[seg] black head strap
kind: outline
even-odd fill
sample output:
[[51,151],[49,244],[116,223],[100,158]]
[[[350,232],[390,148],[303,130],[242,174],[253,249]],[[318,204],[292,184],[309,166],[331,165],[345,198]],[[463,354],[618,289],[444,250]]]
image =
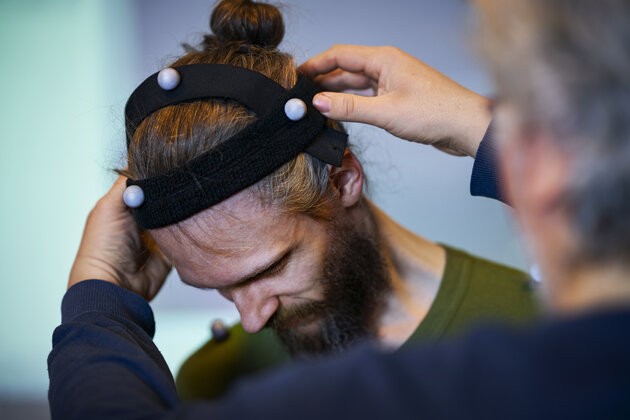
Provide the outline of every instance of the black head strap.
[[[295,86],[288,91],[272,80],[259,73],[238,67],[224,65],[200,64],[175,68],[181,74],[181,81],[177,88],[169,91],[159,87],[156,73],[143,82],[130,97],[125,109],[128,145],[135,129],[148,115],[165,106],[207,98],[222,98],[235,100],[257,113],[258,120],[216,147],[182,166],[148,179],[127,181],[127,186],[138,185],[144,193],[144,202],[133,210],[138,224],[146,229],[164,227],[181,221],[223,200],[252,185],[273,172],[302,152],[306,152],[330,164],[340,166],[347,140],[347,134],[326,127],[326,118],[312,106],[312,97],[320,91],[314,84],[301,75]],[[289,120],[284,109],[287,101],[294,98],[302,100],[307,106],[305,116],[297,121]]]

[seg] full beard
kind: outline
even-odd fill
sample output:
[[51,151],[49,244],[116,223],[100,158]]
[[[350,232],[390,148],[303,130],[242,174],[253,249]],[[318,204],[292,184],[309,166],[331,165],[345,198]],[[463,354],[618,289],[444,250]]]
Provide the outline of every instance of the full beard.
[[330,246],[325,256],[321,281],[324,291],[322,300],[299,305],[288,308],[280,308],[269,321],[269,325],[275,332],[293,356],[314,356],[339,353],[360,342],[375,338],[376,322],[382,312],[386,296],[391,289],[388,272],[376,239],[354,229],[334,223],[330,236]]

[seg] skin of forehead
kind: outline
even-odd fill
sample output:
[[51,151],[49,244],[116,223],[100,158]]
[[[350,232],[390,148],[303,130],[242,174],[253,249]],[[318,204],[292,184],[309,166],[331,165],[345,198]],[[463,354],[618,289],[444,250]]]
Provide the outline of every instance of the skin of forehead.
[[247,275],[251,269],[268,262],[282,251],[294,245],[297,238],[306,235],[305,230],[318,229],[319,222],[305,215],[287,213],[277,206],[266,205],[253,195],[243,192],[234,196],[214,207],[198,214],[178,225],[151,231],[153,238],[172,261],[177,269],[183,271],[190,271],[200,274],[207,272],[212,278],[220,280]]

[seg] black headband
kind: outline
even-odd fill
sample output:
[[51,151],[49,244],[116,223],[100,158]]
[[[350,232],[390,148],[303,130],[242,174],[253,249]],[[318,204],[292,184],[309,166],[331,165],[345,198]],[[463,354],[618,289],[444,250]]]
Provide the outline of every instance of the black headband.
[[[169,86],[158,82],[158,72],[149,77],[133,92],[125,108],[127,139],[128,147],[135,130],[151,113],[169,105],[209,98],[219,98],[235,100],[256,113],[258,120],[213,149],[199,156],[182,166],[153,177],[141,180],[128,179],[125,202],[133,208],[135,219],[142,228],[151,229],[167,226],[183,220],[218,203],[257,182],[304,151],[329,164],[340,167],[348,136],[326,126],[326,118],[311,105],[312,97],[321,90],[305,77],[300,76],[295,86],[288,91],[274,81],[257,72],[234,66],[211,64],[196,64],[167,69],[177,79]],[[285,109],[287,102],[296,102],[306,109],[293,121]]]

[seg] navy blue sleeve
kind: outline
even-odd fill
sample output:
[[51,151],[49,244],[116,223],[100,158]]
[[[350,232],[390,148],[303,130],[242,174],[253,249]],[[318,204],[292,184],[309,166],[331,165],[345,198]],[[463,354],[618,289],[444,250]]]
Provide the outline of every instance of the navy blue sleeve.
[[[391,418],[399,419],[426,418],[509,418],[513,419],[550,418],[628,418],[619,414],[630,414],[628,402],[630,354],[627,325],[630,313],[612,319],[583,322],[562,329],[548,328],[529,336],[496,329],[481,331],[457,342],[421,347],[410,347],[388,355],[365,346],[346,353],[337,358],[290,365],[271,374],[238,384],[220,400],[184,404],[179,401],[169,369],[152,341],[154,322],[150,307],[143,299],[110,283],[90,279],[77,284],[67,292],[62,305],[62,323],[53,334],[53,349],[48,360],[50,381],[49,400],[53,419],[117,419],[306,419]],[[588,399],[575,397],[589,395]]]
[[505,202],[501,196],[498,185],[499,183],[497,169],[497,155],[492,124],[491,122],[480,144],[476,154],[470,184],[470,191],[473,196],[481,196],[495,199],[500,201]]
[[[98,280],[89,280],[77,284],[67,291],[62,304],[62,323],[53,333],[53,349],[48,359],[50,381],[49,400],[53,419],[223,419],[272,418],[276,419],[367,418],[415,418],[422,395],[434,398],[434,405],[450,404],[446,395],[440,397],[441,390],[430,386],[431,382],[412,383],[418,379],[431,377],[431,373],[424,367],[422,377],[410,372],[409,357],[402,354],[396,359],[367,347],[345,354],[341,358],[305,364],[295,364],[267,376],[237,385],[222,400],[183,404],[178,398],[171,373],[151,338],[154,331],[154,318],[148,303],[138,296],[110,283]],[[430,370],[438,369],[445,364],[435,360]]]
[[62,302],[62,324],[53,332],[53,349],[48,359],[50,381],[49,396],[52,418],[114,418],[127,410],[131,404],[139,413],[150,413],[171,408],[178,402],[173,379],[163,358],[152,342],[154,331],[154,318],[150,307],[144,299],[113,284],[99,280],[86,280],[69,289]]

